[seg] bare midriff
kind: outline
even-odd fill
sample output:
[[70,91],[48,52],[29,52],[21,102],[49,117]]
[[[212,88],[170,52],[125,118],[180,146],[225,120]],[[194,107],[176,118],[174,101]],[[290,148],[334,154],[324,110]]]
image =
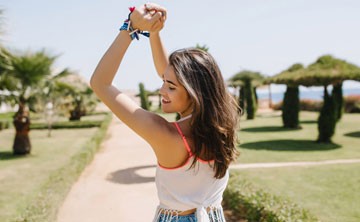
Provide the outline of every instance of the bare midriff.
[[188,210],[185,211],[183,211],[177,215],[182,216],[193,214],[195,211],[196,213],[196,208]]

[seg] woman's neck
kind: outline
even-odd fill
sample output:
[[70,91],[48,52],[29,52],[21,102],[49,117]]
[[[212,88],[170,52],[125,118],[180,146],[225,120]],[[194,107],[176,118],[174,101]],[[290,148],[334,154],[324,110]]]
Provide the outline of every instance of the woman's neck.
[[191,118],[192,116],[192,114],[190,114],[186,116],[182,116],[177,122],[181,122]]

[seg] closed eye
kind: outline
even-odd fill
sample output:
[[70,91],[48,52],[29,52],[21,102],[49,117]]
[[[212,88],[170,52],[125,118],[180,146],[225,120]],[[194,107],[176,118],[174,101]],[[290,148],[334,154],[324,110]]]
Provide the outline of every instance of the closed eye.
[[167,82],[169,81],[163,80],[163,85],[166,84],[168,85],[168,89],[171,90],[171,91],[176,89],[176,87],[171,86],[174,84]]

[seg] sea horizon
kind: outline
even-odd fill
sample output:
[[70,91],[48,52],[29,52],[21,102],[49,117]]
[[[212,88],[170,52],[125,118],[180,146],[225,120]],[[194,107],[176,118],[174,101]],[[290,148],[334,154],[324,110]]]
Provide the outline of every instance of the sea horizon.
[[[323,89],[319,88],[312,89],[300,88],[300,99],[322,100],[323,100],[323,93],[324,95]],[[284,91],[280,91],[272,92],[271,95],[271,99],[273,103],[276,103],[282,101],[284,96],[285,90]],[[356,95],[360,95],[360,88],[347,88],[343,89],[343,96]],[[269,92],[268,90],[260,89],[262,90],[257,90],[257,93],[258,99],[264,99],[268,100],[269,98]],[[330,94],[331,93],[329,89],[328,89]]]

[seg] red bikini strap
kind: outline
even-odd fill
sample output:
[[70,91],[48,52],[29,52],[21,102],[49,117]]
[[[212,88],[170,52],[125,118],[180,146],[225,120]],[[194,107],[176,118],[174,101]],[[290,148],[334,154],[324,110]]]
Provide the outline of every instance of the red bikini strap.
[[192,155],[192,153],[189,145],[186,139],[186,138],[182,132],[177,122],[174,122],[175,125],[178,131],[182,138],[186,148],[190,156]]

